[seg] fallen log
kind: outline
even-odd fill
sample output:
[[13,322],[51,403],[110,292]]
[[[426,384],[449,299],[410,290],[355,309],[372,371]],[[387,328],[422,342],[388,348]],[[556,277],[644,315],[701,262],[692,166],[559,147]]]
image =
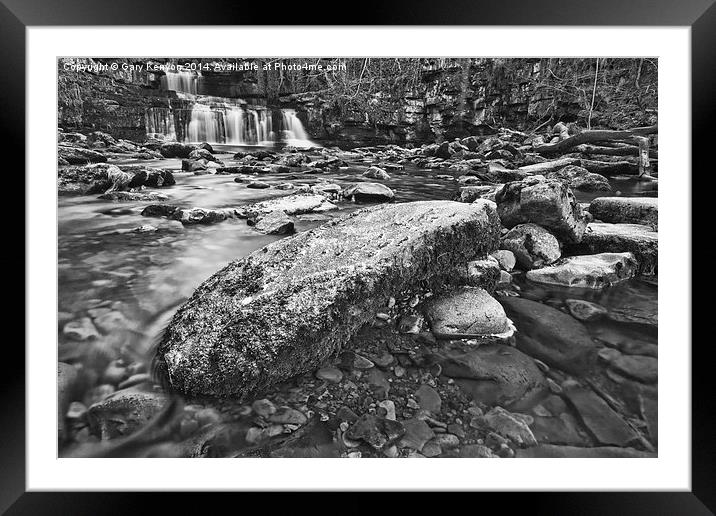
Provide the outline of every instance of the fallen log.
[[[599,146],[583,144],[584,145],[579,145],[574,148],[574,152],[578,152],[585,155],[614,156],[638,156],[640,147],[631,145],[610,147],[604,146]],[[649,157],[654,158],[658,158],[658,151],[654,149],[649,149]]]
[[639,164],[629,161],[607,161],[587,160],[581,160],[581,166],[591,172],[606,176],[623,174],[636,175],[639,173]]
[[615,140],[631,139],[638,136],[646,136],[657,132],[659,126],[651,126],[649,127],[636,128],[629,130],[588,130],[554,143],[540,145],[534,146],[534,151],[541,154],[553,154],[564,153],[576,146],[583,144]]
[[570,165],[580,166],[581,159],[577,158],[563,158],[555,160],[519,167],[518,170],[529,174],[542,174],[558,170]]
[[176,390],[190,394],[244,399],[275,383],[315,369],[336,352],[393,297],[413,296],[428,290],[436,292],[456,283],[467,273],[467,262],[496,250],[501,227],[494,203],[483,199],[470,204],[451,201],[428,201],[376,206],[358,211],[307,232],[272,243],[240,260],[234,261],[205,281],[176,313],[164,333],[157,352],[156,371]]

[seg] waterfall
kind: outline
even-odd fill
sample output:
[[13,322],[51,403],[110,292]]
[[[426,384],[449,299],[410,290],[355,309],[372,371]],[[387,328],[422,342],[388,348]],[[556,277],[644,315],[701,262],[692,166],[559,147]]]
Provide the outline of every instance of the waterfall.
[[281,109],[279,133],[275,132],[273,126],[273,111],[264,107],[224,102],[217,97],[213,98],[200,98],[202,104],[193,99],[187,108],[149,108],[146,113],[146,128],[148,136],[191,143],[206,142],[214,144],[252,145],[271,146],[279,142],[299,147],[314,146],[297,115],[294,109]]
[[224,116],[223,111],[215,110],[208,106],[200,104],[195,104],[191,110],[191,116],[186,133],[186,139],[190,142],[198,142],[223,143],[225,139],[224,132]]
[[286,143],[299,147],[313,146],[314,145],[311,141],[300,120],[297,116],[295,110],[291,109],[282,109],[282,126],[283,138]]
[[167,71],[165,76],[162,79],[162,85],[165,90],[170,90],[181,93],[197,94],[197,88],[199,77],[198,75],[191,72],[171,72]]
[[156,107],[147,109],[146,114],[146,131],[148,137],[166,139],[176,139],[175,124],[174,117],[171,109],[167,108]]

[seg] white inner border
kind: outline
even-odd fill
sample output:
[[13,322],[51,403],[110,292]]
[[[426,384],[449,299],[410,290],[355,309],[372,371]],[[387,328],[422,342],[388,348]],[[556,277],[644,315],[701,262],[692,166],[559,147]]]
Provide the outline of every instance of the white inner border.
[[[27,230],[28,259],[27,290],[27,490],[165,490],[310,489],[581,490],[690,490],[690,363],[691,359],[690,302],[690,192],[691,170],[690,27],[652,28],[456,27],[422,28],[308,28],[27,27]],[[329,459],[58,459],[56,437],[56,291],[57,287],[56,164],[56,59],[60,56],[234,57],[369,56],[490,56],[537,57],[556,55],[565,57],[604,56],[659,56],[660,192],[664,199],[660,204],[660,277],[659,452],[658,459],[519,459],[509,460],[447,459],[427,461],[400,459],[345,460]]]

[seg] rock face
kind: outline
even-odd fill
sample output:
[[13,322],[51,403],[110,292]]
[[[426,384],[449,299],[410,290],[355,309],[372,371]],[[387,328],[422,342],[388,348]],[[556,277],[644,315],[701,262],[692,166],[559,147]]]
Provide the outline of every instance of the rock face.
[[527,270],[551,264],[560,258],[561,252],[559,243],[555,236],[544,228],[535,224],[528,223],[518,225],[513,228],[502,238],[500,246],[503,250],[511,251],[520,267]]
[[456,334],[480,336],[488,336],[501,334],[512,333],[512,328],[502,306],[483,288],[463,287],[452,293],[428,302],[425,313],[431,325],[433,333],[440,335],[452,335]]
[[498,205],[498,212],[503,225],[509,229],[524,223],[535,223],[548,229],[562,241],[571,242],[580,242],[587,224],[586,217],[570,189],[560,181],[539,179],[534,177],[523,181],[507,183],[496,195],[496,201]]
[[385,306],[390,296],[409,295],[455,283],[469,260],[493,251],[497,243],[500,224],[493,204],[489,202],[466,204],[449,201],[429,201],[380,206],[358,211],[291,238],[280,240],[228,265],[203,283],[184,306],[178,310],[165,332],[158,349],[158,368],[178,391],[203,395],[244,397],[276,382],[316,368],[348,341],[355,331],[373,319],[378,307]]
[[574,374],[581,374],[591,370],[596,360],[596,347],[584,325],[569,315],[561,311],[541,303],[517,297],[501,297],[500,301],[519,330],[517,336],[517,347],[529,355],[555,367]]
[[528,280],[539,283],[583,288],[598,289],[610,286],[624,280],[632,278],[636,275],[638,267],[637,261],[632,253],[601,253],[599,254],[577,256],[566,258],[551,266],[528,271],[526,275]]
[[648,225],[655,229],[658,229],[658,198],[634,197],[600,197],[592,201],[589,207],[589,211],[594,217],[594,218],[607,223],[623,223]]
[[586,254],[631,252],[637,260],[639,274],[649,275],[658,273],[658,233],[648,226],[636,224],[589,223],[581,242],[577,244],[567,244],[564,249],[564,254]]

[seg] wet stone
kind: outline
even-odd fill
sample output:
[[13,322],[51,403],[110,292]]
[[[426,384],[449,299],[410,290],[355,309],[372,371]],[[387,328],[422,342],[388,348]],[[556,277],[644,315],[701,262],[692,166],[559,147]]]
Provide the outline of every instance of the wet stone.
[[404,435],[405,431],[403,426],[400,422],[394,421],[368,414],[365,414],[358,419],[348,430],[345,435],[352,440],[365,442],[376,449],[382,449],[387,445],[391,444]]
[[420,408],[434,414],[438,414],[440,413],[442,401],[440,395],[433,388],[428,385],[421,385],[415,393]]

